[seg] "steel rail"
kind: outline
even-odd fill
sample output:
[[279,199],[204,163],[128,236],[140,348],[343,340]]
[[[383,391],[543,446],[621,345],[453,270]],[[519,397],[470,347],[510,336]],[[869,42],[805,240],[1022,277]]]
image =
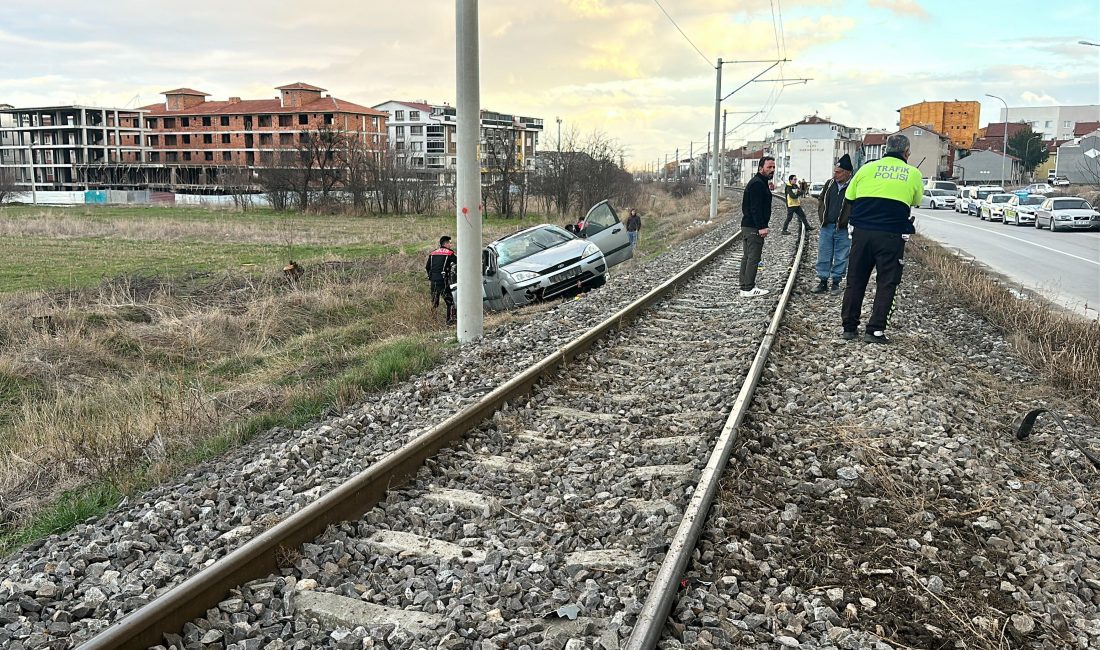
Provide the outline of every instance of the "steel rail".
[[80,646],[79,650],[141,650],[161,643],[163,633],[176,631],[220,602],[231,589],[246,582],[269,575],[277,570],[276,552],[281,548],[294,548],[319,536],[331,524],[360,517],[380,501],[390,487],[401,485],[414,475],[426,459],[479,425],[506,402],[529,392],[537,382],[589,349],[603,336],[614,331],[691,278],[716,257],[726,251],[742,234],[738,231],[685,269],[583,334],[436,426],[431,427],[409,442],[286,519],[109,627]]
[[656,647],[662,636],[666,620],[677,596],[683,574],[696,547],[718,488],[719,482],[736,442],[739,428],[745,416],[773,344],[796,280],[806,241],[806,229],[802,227],[798,248],[783,292],[773,317],[713,450],[671,543],[626,645],[624,650],[650,650]]

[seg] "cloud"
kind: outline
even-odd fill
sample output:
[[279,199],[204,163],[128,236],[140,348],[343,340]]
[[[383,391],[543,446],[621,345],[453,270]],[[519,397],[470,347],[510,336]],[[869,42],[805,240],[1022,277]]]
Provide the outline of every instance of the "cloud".
[[913,17],[925,20],[929,19],[930,17],[926,10],[914,0],[869,0],[869,6],[885,9],[903,17]]
[[1058,105],[1059,103],[1056,99],[1042,91],[1038,93],[1030,91],[1021,92],[1020,98],[1024,101],[1030,104],[1047,105]]

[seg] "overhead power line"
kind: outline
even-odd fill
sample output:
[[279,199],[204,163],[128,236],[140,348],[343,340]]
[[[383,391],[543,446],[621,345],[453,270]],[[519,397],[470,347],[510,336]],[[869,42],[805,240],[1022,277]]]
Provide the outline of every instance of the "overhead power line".
[[713,67],[713,65],[708,58],[691,40],[661,4],[658,0],[654,0],[655,4],[659,7],[666,17],[680,33],[683,37],[701,57],[709,67]]

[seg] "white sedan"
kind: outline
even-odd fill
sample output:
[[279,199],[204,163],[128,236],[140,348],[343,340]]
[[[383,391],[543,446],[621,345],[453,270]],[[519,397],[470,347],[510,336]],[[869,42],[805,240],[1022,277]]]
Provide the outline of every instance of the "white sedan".
[[1040,194],[1033,194],[1025,197],[1015,196],[1007,203],[1003,209],[1003,222],[1006,226],[1010,224],[1017,226],[1035,224],[1035,213],[1038,208],[1047,198]]
[[988,196],[982,203],[979,209],[979,215],[982,220],[997,221],[1003,221],[1003,209],[1015,195],[1007,193],[995,193]]
[[928,189],[924,189],[920,205],[921,208],[929,208],[934,210],[939,208],[954,209],[956,198],[954,192],[946,190]]

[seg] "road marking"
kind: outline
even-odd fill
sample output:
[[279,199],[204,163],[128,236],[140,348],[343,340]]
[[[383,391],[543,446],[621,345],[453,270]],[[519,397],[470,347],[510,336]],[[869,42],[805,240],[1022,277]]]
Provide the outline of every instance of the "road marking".
[[988,233],[1004,237],[1041,248],[1092,264],[1100,267],[1100,262],[1082,257],[1049,247],[1027,240],[1003,233],[976,226],[954,222],[947,219],[936,217],[927,214],[917,213],[923,217],[955,225],[978,230]]

